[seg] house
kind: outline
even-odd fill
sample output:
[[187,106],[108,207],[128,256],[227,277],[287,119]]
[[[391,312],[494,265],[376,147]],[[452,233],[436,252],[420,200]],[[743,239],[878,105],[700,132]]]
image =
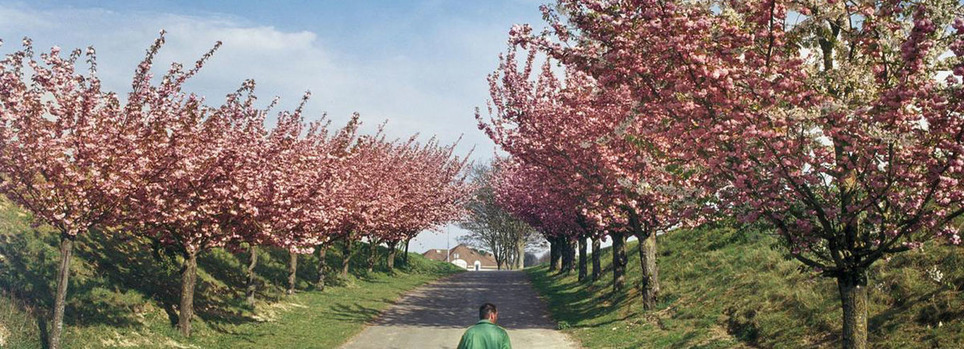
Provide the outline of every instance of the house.
[[454,264],[465,269],[477,271],[484,270],[494,270],[499,269],[493,255],[476,250],[469,247],[464,244],[460,244],[452,249],[450,254],[447,249],[432,249],[425,252],[423,256],[429,259],[441,261],[449,260]]

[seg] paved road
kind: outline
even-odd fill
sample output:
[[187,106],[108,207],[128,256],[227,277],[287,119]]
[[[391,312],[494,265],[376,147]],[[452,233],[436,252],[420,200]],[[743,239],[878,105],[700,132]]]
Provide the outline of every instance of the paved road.
[[507,329],[514,348],[574,348],[578,347],[566,335],[556,330],[548,315],[545,305],[540,301],[524,273],[520,271],[484,271],[480,272],[466,272],[420,287],[404,296],[398,303],[381,314],[377,320],[342,347],[347,349],[378,348],[455,348],[464,330],[475,323],[478,317],[478,307],[485,302],[495,303],[499,310],[499,324]]

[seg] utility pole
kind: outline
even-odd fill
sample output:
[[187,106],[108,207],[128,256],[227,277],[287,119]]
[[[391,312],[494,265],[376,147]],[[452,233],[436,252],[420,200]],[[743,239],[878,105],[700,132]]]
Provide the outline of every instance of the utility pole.
[[447,251],[446,262],[451,262],[450,259],[451,252],[449,234],[449,229],[450,228],[446,227],[447,248],[446,251]]

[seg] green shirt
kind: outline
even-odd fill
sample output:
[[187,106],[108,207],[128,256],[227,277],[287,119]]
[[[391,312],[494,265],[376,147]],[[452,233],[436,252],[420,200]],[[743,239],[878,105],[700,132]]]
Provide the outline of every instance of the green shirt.
[[465,331],[458,346],[458,349],[511,349],[509,337],[505,329],[492,323],[488,320],[481,320]]

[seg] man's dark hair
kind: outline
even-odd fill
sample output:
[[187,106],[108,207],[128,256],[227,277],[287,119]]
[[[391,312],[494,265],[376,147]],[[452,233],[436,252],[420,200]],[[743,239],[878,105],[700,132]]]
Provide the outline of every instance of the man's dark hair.
[[479,316],[480,320],[488,319],[490,315],[490,314],[494,314],[498,312],[496,307],[494,304],[490,303],[484,303],[479,309]]

